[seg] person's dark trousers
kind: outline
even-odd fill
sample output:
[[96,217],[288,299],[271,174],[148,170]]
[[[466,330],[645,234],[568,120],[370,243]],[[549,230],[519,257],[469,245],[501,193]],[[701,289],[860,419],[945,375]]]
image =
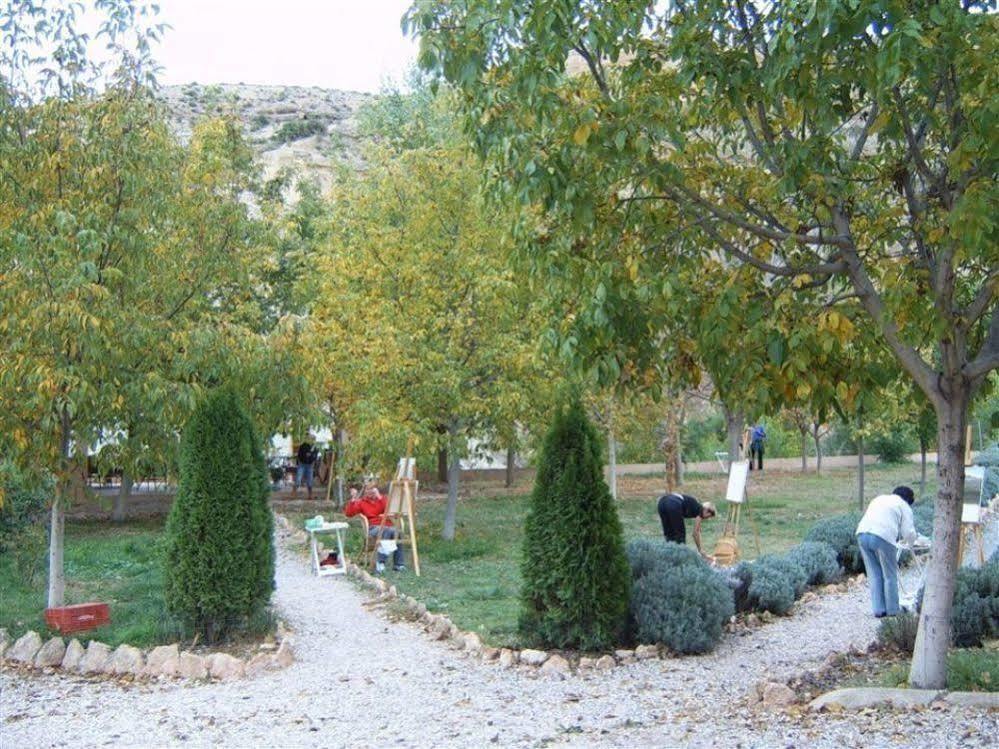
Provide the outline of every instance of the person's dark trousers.
[[657,510],[661,520],[664,535],[666,540],[685,545],[685,527],[683,515],[682,500],[678,497],[671,495],[664,495],[658,499]]
[[763,470],[763,463],[764,447],[762,443],[752,443],[750,449],[750,470],[752,470],[754,456],[757,461],[757,470]]

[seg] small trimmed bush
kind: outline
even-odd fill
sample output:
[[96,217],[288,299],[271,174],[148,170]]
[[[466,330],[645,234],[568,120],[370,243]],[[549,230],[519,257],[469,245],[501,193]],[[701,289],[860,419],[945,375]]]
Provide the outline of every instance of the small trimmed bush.
[[520,630],[527,640],[547,646],[593,650],[608,649],[623,639],[628,620],[630,577],[621,524],[616,507],[604,479],[600,437],[588,420],[578,399],[556,417],[543,445],[529,511],[525,524]]
[[752,579],[748,589],[748,594],[753,610],[768,611],[777,615],[783,615],[788,612],[796,599],[799,585],[803,587],[804,572],[797,566],[782,557],[771,555],[766,555],[752,563],[751,573]]
[[984,640],[999,637],[999,563],[994,556],[985,566],[979,569],[963,568],[958,571],[951,617],[953,644],[958,647],[981,646]]
[[825,518],[817,522],[807,533],[804,540],[814,542],[823,542],[828,544],[836,551],[838,564],[849,574],[864,572],[863,562],[855,535],[860,516],[857,512],[849,514]]
[[880,462],[890,464],[900,464],[908,462],[910,454],[917,450],[918,446],[912,434],[904,429],[893,429],[889,432],[874,437],[871,443],[872,451],[877,455]]
[[695,552],[692,556],[683,552],[691,550],[673,543],[659,543],[658,555],[648,548],[641,560],[642,574],[637,575],[632,587],[631,612],[634,622],[636,639],[643,643],[662,643],[675,652],[684,654],[703,653],[712,650],[721,638],[724,625],[734,613],[734,604],[731,591],[722,575],[708,567]]
[[800,567],[806,575],[806,585],[810,586],[827,584],[833,582],[841,575],[841,571],[836,552],[828,543],[822,542],[806,541],[791,549],[786,555],[788,560]]
[[886,617],[881,620],[877,632],[877,642],[882,648],[896,650],[902,653],[909,654],[913,653],[918,627],[918,616],[909,612],[904,612],[896,616]]
[[47,505],[55,486],[51,479],[30,480],[10,463],[0,463],[0,553],[11,556],[18,575],[30,584],[45,567],[47,559]]
[[274,585],[273,519],[269,505],[270,490],[264,455],[253,424],[233,393],[222,390],[214,392],[195,412],[185,430],[181,445],[179,486],[166,526],[165,602],[170,611],[198,631],[209,643],[252,624],[266,608]]

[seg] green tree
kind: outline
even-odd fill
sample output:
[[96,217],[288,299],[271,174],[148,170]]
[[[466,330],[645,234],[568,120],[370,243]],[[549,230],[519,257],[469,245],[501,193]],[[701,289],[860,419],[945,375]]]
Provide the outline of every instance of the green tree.
[[[646,247],[722,251],[734,261],[805,287],[823,287],[829,303],[856,299],[879,338],[932,404],[937,415],[940,481],[934,526],[935,546],[910,679],[915,686],[944,687],[962,494],[965,429],[971,400],[999,361],[999,309],[996,304],[997,278],[995,112],[989,92],[996,90],[999,21],[986,3],[813,3],[712,0],[697,3],[557,2],[526,5],[510,0],[479,0],[463,4],[419,0],[407,20],[422,35],[420,60],[458,84],[479,147],[492,155],[512,194],[572,220],[578,237],[599,242],[593,218],[603,212],[630,213],[639,201],[645,209],[628,218]],[[587,79],[564,77],[569,56]]]
[[587,419],[581,403],[577,400],[558,413],[544,443],[525,527],[522,600],[521,631],[528,638],[550,646],[589,649],[606,649],[620,641],[627,618],[630,574],[624,550],[622,527],[612,498],[603,477],[600,438]]
[[177,435],[205,386],[233,380],[247,395],[271,388],[262,401],[271,405],[290,389],[273,374],[245,366],[265,359],[269,343],[260,333],[260,310],[252,292],[257,286],[259,249],[241,196],[248,186],[253,157],[232,120],[211,120],[198,124],[187,147],[177,142],[149,89],[149,45],[157,36],[156,28],[139,26],[144,5],[125,1],[100,3],[100,40],[109,42],[121,67],[112,75],[92,62],[84,35],[77,33],[76,4],[15,3],[0,10],[3,44],[0,48],[0,203],[0,401],[0,446],[23,470],[56,476],[49,548],[49,606],[63,604],[63,513],[89,446],[108,441],[117,442],[117,457],[128,472],[150,464],[173,464]]
[[238,629],[267,605],[274,585],[273,521],[269,506],[270,488],[263,451],[252,421],[231,390],[214,391],[195,412],[185,430],[181,448],[180,483],[166,526],[166,555],[164,572],[165,600],[170,611],[188,621],[211,642],[233,629]]
[[449,540],[455,535],[460,463],[470,439],[485,440],[496,434],[509,439],[516,423],[532,412],[532,403],[544,380],[534,340],[536,312],[527,288],[510,266],[504,228],[510,220],[507,210],[487,202],[480,185],[476,160],[464,145],[457,143],[400,150],[379,146],[367,151],[365,172],[345,174],[333,189],[330,239],[317,261],[319,290],[312,307],[310,338],[328,344],[307,354],[317,359],[313,374],[317,391],[337,403],[355,452],[387,458],[382,464],[392,465],[412,434],[420,438],[423,449],[430,445],[448,450],[448,502],[442,535]]

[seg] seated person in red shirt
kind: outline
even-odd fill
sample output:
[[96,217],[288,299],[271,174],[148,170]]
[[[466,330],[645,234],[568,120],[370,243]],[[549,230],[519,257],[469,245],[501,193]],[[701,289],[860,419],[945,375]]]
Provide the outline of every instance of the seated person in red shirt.
[[[369,525],[369,536],[375,538],[379,536],[379,531],[383,540],[396,539],[397,535],[390,519],[383,516],[387,506],[387,498],[381,494],[375,484],[370,484],[365,487],[364,494],[359,498],[350,500],[344,510],[347,517],[352,517],[360,514],[367,518]],[[394,571],[400,571],[405,570],[403,550],[397,543],[393,556]],[[378,550],[376,572],[380,573],[384,571],[387,555]]]

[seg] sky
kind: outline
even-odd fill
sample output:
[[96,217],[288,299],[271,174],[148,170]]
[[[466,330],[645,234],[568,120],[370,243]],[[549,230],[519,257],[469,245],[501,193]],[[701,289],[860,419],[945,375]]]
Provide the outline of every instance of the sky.
[[417,43],[403,36],[399,22],[411,0],[234,0],[159,0],[160,18],[171,26],[153,53],[163,68],[159,79],[161,84],[211,83],[234,83],[315,86],[334,89],[377,92],[387,79],[400,80],[416,59]]

